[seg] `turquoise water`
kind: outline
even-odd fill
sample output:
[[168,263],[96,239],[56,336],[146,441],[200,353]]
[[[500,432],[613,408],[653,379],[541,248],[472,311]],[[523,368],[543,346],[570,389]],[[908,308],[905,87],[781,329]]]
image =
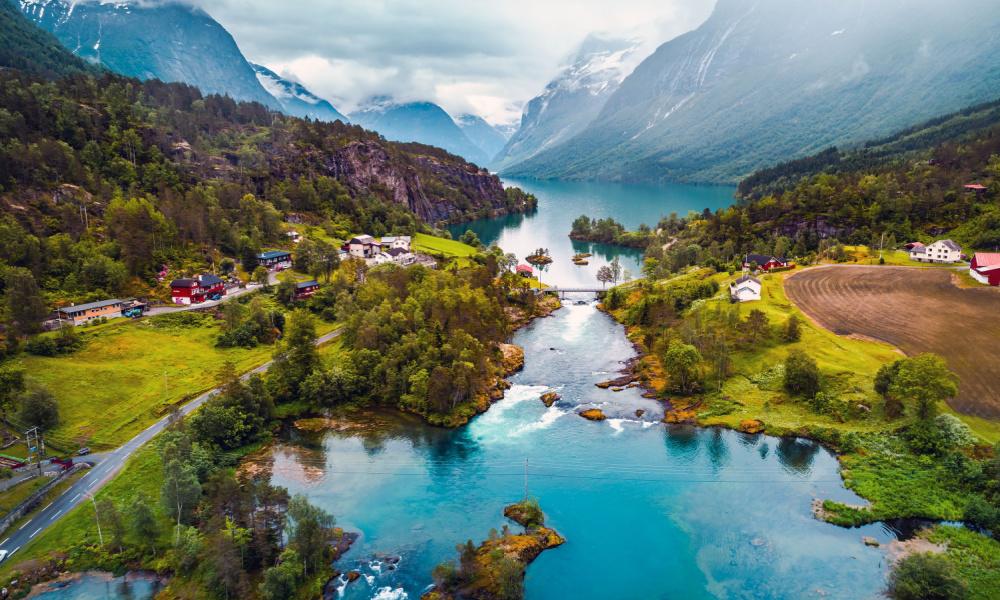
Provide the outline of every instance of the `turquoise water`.
[[[548,247],[555,261],[542,273],[542,282],[568,286],[595,285],[597,268],[617,257],[634,276],[640,275],[642,252],[634,249],[572,241],[568,236],[573,220],[582,214],[595,218],[611,217],[633,230],[643,223],[654,228],[660,218],[674,212],[683,217],[690,211],[714,210],[728,206],[733,202],[734,187],[675,184],[653,185],[560,181],[520,180],[504,180],[505,185],[516,185],[537,196],[539,200],[538,211],[529,215],[512,215],[495,219],[487,219],[454,225],[448,228],[455,238],[469,229],[475,231],[485,245],[497,244],[507,252],[513,252],[522,259],[538,247]],[[587,266],[576,266],[570,261],[573,254],[589,251],[595,255]]]
[[[539,499],[551,525],[568,539],[566,545],[546,552],[527,570],[526,589],[528,599],[671,598],[876,598],[883,587],[886,569],[883,551],[863,545],[862,534],[889,541],[893,533],[879,525],[847,530],[820,522],[811,517],[810,502],[817,497],[859,503],[863,501],[841,486],[836,458],[811,441],[742,434],[726,430],[662,425],[662,408],[633,389],[615,392],[593,386],[617,372],[633,352],[620,326],[589,303],[572,304],[516,333],[514,341],[526,349],[526,368],[514,377],[506,397],[466,427],[452,431],[428,427],[409,417],[379,413],[361,417],[360,422],[381,421],[383,426],[367,432],[342,431],[295,438],[273,452],[273,482],[308,496],[362,536],[337,567],[360,570],[366,577],[343,588],[345,598],[418,598],[430,583],[433,566],[456,556],[455,545],[469,539],[477,542],[505,524],[502,507],[523,497],[525,462],[527,458],[529,493]],[[610,417],[603,423],[588,422],[575,414],[580,408],[597,406]],[[558,390],[563,399],[547,409],[538,396],[549,388]],[[386,557],[400,557],[398,568],[391,569]],[[637,419],[636,409],[648,411]]]
[[154,597],[159,589],[159,585],[154,579],[143,577],[113,577],[102,574],[84,574],[79,578],[65,584],[47,584],[51,589],[47,591],[37,593],[31,597],[46,600],[148,600]]

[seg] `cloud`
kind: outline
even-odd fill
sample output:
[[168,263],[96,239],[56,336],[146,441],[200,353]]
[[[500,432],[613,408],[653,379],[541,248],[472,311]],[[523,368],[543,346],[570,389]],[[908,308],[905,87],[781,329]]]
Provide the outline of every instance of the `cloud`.
[[190,0],[223,24],[232,34],[248,59],[295,79],[344,110],[351,110],[370,95],[387,94],[402,100],[432,100],[454,114],[471,111],[499,124],[517,120],[522,103],[539,93],[586,36],[594,31],[653,40],[649,49],[699,25],[710,13],[714,0],[508,0],[340,0],[336,2],[317,0]]

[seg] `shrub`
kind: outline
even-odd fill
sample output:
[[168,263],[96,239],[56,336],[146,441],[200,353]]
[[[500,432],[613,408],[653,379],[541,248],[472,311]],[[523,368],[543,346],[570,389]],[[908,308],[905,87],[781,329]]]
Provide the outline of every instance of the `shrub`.
[[950,562],[942,556],[926,553],[922,553],[909,556],[899,561],[890,576],[888,595],[897,600],[960,600],[968,597],[968,587],[956,574]]
[[793,343],[799,341],[801,338],[801,330],[799,318],[793,314],[787,319],[783,332],[783,340],[788,343]]
[[949,414],[942,414],[937,416],[934,420],[935,425],[944,443],[950,448],[959,448],[971,446],[975,443],[975,437],[969,427],[956,416]]
[[44,335],[39,335],[27,341],[25,345],[25,350],[29,353],[34,355],[51,357],[56,355],[59,351],[55,341],[52,337]]
[[820,373],[816,361],[801,351],[795,350],[790,352],[785,362],[784,387],[790,394],[802,396],[806,398],[813,398],[820,391]]
[[1000,507],[991,504],[983,498],[979,496],[973,496],[970,500],[964,512],[964,520],[969,523],[977,527],[993,532],[995,537],[1000,538]]

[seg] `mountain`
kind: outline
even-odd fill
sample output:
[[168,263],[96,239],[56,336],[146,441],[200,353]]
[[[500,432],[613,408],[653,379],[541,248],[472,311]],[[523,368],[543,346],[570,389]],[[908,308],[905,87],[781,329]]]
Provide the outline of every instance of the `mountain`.
[[703,182],[733,182],[762,166],[810,154],[832,145],[845,146],[883,135],[925,119],[993,98],[1000,84],[1000,4],[992,0],[961,0],[945,3],[935,0],[844,0],[833,3],[816,0],[720,0],[708,20],[697,29],[665,43],[635,69],[607,101],[595,120],[574,138],[503,171],[509,175],[644,181],[681,180]]
[[281,104],[283,112],[290,115],[322,121],[334,121],[338,120],[347,123],[348,119],[326,100],[320,98],[298,83],[283,78],[267,68],[261,65],[250,63],[256,74],[258,80],[265,90]]
[[398,103],[388,97],[378,96],[370,99],[358,110],[349,115],[351,121],[381,134],[388,140],[404,142],[416,142],[439,147],[482,166],[488,162],[489,157],[471,141],[448,114],[439,106],[430,102],[416,102]]
[[3,33],[0,43],[0,65],[27,73],[48,78],[91,72],[96,71],[82,60],[69,54],[56,38],[50,34],[41,30],[28,20],[11,0],[0,0],[0,29]]
[[456,117],[454,121],[470,141],[478,147],[487,158],[490,162],[504,147],[509,137],[479,116],[471,114],[463,114]]
[[593,34],[586,38],[570,62],[546,87],[542,93],[528,102],[523,111],[520,125],[503,150],[494,160],[495,166],[501,170],[526,160],[546,149],[554,147],[580,133],[598,114],[608,99],[618,88],[620,84],[641,59],[641,43],[635,40],[616,39]]
[[157,79],[167,82],[183,82],[197,87],[207,94],[227,95],[238,100],[259,102],[276,110],[281,106],[264,88],[232,37],[222,26],[201,9],[174,2],[149,3],[141,2],[104,2],[60,0],[20,0],[20,9],[39,26],[55,35],[65,47],[81,58],[100,64],[120,74],[144,80]]

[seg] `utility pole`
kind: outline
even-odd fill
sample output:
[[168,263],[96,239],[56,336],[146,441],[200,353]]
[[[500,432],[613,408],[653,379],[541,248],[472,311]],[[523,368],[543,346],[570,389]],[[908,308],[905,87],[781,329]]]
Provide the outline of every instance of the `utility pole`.
[[884,239],[885,235],[883,231],[880,240],[880,251],[879,258],[881,262],[883,255]]
[[524,471],[524,500],[527,501],[528,497],[528,458],[525,458]]
[[90,498],[93,504],[95,512],[95,518],[96,520],[100,543],[103,548],[104,545],[103,535],[101,529],[99,517],[99,513],[98,509],[94,495],[91,495]]
[[29,466],[34,460],[37,464],[39,475],[41,474],[41,458],[44,453],[44,443],[41,439],[37,427],[33,427],[25,431],[25,440],[28,451],[28,462]]

